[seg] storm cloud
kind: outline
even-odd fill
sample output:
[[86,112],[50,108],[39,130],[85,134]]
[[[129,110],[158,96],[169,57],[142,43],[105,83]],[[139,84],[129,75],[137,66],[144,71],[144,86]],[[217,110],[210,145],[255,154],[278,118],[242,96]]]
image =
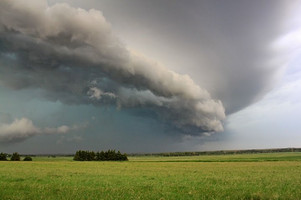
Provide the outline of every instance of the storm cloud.
[[[0,2],[0,85],[16,90],[28,88],[40,89],[44,92],[44,96],[53,101],[60,101],[66,104],[92,104],[96,106],[116,105],[118,109],[141,108],[155,114],[156,118],[181,133],[191,135],[201,135],[208,132],[216,132],[224,130],[222,122],[225,118],[225,110],[220,100],[212,98],[209,92],[195,83],[190,76],[179,74],[152,60],[145,57],[138,52],[128,49],[125,44],[116,37],[112,31],[111,27],[100,11],[92,9],[88,10],[72,7],[67,4],[55,4],[50,7],[46,1],[33,1],[27,2],[19,0],[12,1],[4,0]],[[22,124],[27,126],[23,135],[11,134],[21,138],[38,134],[43,131],[35,127],[28,119],[23,119],[14,122],[15,125]],[[4,125],[0,134],[5,135],[15,131],[6,131],[11,125]],[[48,129],[44,131],[60,133],[62,128]]]
[[[97,0],[76,1],[72,0],[48,0],[53,3],[63,1],[86,9],[95,8],[102,10],[106,17],[113,25],[114,30],[127,44],[131,49],[137,49],[146,55],[162,62],[171,69],[180,73],[186,73],[199,85],[210,93],[212,97],[221,100],[228,116],[260,100],[279,83],[288,60],[283,58],[283,53],[271,47],[276,40],[299,26],[297,22],[300,18],[300,10],[296,9],[301,2],[297,0],[288,1],[276,0],[263,1],[259,0],[246,1],[234,0],[225,1],[211,0],[191,0],[187,1],[175,0],[171,1],[154,0],[150,1],[132,0],[113,1]],[[294,20],[291,15],[296,15]]]

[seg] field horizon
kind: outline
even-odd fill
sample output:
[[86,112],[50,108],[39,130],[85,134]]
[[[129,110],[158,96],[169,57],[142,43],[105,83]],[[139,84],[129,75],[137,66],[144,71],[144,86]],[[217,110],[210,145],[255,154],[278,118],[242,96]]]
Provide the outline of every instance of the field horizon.
[[[288,152],[301,152],[301,147],[288,147],[284,148],[261,148],[239,149],[214,150],[202,151],[183,151],[151,152],[146,153],[144,152],[135,152],[137,153],[129,152],[123,152],[121,153],[125,153],[129,156],[187,156],[208,155],[218,155],[239,154],[244,154],[263,153],[267,153]],[[35,153],[27,153],[18,152],[19,154],[23,156],[56,156],[74,156],[76,152],[72,153],[41,153],[43,154]],[[10,152],[9,155],[15,152]],[[104,149],[101,149],[97,151],[100,151]],[[83,149],[77,149],[80,150],[85,150]],[[88,150],[92,150],[90,149],[85,149]]]

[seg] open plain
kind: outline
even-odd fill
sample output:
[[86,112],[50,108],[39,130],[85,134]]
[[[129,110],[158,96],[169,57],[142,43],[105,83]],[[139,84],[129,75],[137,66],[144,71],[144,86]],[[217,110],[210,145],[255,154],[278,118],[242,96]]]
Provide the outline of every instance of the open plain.
[[18,161],[20,162],[6,161],[0,162],[0,199],[73,199],[192,199],[301,199],[301,152],[289,153],[250,154],[201,156],[157,157],[153,156],[137,157],[129,157],[129,161],[121,162],[108,161],[102,162],[93,161],[87,162],[72,161],[72,157],[58,157],[54,158],[42,157],[34,157],[32,162]]

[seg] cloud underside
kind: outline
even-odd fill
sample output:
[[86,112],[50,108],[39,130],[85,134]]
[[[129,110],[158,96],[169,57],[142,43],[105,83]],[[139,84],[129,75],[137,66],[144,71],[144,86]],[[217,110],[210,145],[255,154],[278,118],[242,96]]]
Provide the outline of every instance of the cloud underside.
[[13,122],[9,123],[4,123],[0,124],[0,143],[11,143],[20,142],[37,135],[61,134],[65,134],[71,131],[74,131],[79,129],[80,127],[75,125],[71,127],[65,125],[53,128],[42,128],[35,126],[31,120],[26,118],[23,118],[19,119],[15,119]]
[[[144,57],[137,52],[131,51],[113,34],[110,25],[99,11],[92,9],[88,11],[78,8],[74,8],[66,4],[56,4],[50,7],[46,1],[33,1],[29,4],[24,1],[17,1],[1,0],[0,5],[0,84],[15,90],[27,88],[41,89],[49,100],[60,101],[66,104],[93,104],[97,106],[115,105],[118,109],[143,109],[151,112],[154,116],[177,132],[190,135],[201,135],[206,132],[215,132],[223,130],[222,121],[225,117],[225,110],[220,100],[213,99],[206,89],[199,87],[188,75],[178,74],[155,62]],[[24,123],[33,130],[19,136],[41,134],[42,130],[34,127],[29,121],[23,119],[13,123]],[[5,135],[15,132],[0,130],[0,134]]]

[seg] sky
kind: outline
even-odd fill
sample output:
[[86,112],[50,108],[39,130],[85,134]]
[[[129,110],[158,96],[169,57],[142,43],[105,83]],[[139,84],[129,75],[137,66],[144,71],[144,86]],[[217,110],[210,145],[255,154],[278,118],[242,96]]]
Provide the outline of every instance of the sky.
[[164,0],[143,1],[139,0],[118,0],[114,1],[96,0],[32,0],[28,1],[16,0],[1,0],[0,5],[0,151],[38,154],[61,153],[74,153],[77,149],[98,150],[115,149],[130,153],[186,151],[197,151],[235,149],[301,147],[300,121],[301,115],[301,9],[301,0],[286,1],[279,0],[251,1],[231,0],[227,1],[209,0],[170,1]]

